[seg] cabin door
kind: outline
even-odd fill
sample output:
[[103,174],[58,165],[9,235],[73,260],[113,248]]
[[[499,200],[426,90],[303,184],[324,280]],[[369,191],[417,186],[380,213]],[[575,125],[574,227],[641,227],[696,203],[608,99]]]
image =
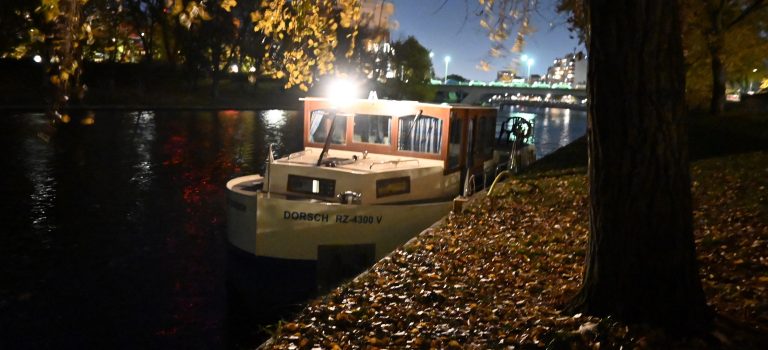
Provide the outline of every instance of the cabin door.
[[467,118],[468,123],[466,151],[467,159],[465,167],[466,171],[475,176],[475,189],[484,187],[488,184],[486,176],[494,174],[487,172],[486,164],[493,159],[493,151],[496,115],[482,110],[469,110]]
[[462,188],[464,188],[464,182],[467,178],[467,173],[475,176],[474,182],[475,188],[472,189],[473,191],[482,186],[483,186],[483,158],[481,152],[482,141],[479,137],[480,135],[479,124],[479,117],[474,115],[468,115],[464,120],[466,124],[466,132],[462,150],[464,161],[462,165]]
[[470,171],[474,166],[475,156],[474,152],[475,144],[475,131],[474,133],[475,125],[475,121],[471,116],[465,120],[467,120],[467,128],[466,151],[466,163],[465,168]]

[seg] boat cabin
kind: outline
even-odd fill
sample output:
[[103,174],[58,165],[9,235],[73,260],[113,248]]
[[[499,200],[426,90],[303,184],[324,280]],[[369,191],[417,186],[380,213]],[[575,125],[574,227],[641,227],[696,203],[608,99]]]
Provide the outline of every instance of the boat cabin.
[[[313,198],[317,200],[337,201],[343,197],[351,203],[400,203],[450,199],[461,193],[467,173],[477,175],[495,171],[493,161],[497,110],[495,108],[422,103],[410,101],[374,100],[352,100],[341,106],[334,106],[330,99],[307,97],[304,101],[304,150],[271,162],[267,181],[269,191],[292,196]],[[343,195],[350,192],[358,195],[347,198]]]

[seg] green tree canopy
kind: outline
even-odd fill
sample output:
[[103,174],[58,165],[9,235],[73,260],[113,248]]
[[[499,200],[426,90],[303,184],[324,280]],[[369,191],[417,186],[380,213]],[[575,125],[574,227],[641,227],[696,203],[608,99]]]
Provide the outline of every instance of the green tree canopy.
[[449,74],[447,77],[448,80],[451,80],[461,82],[469,82],[469,79],[457,74]]
[[409,36],[405,41],[398,41],[393,44],[394,53],[395,51],[394,63],[400,73],[401,80],[412,83],[423,83],[428,82],[431,76],[432,65],[428,50],[421,45],[413,36]]

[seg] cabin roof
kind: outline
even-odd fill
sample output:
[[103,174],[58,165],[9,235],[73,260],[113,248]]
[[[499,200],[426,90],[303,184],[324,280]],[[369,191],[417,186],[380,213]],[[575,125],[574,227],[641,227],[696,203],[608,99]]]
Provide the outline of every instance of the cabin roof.
[[[380,99],[376,100],[362,99],[352,99],[346,103],[353,104],[367,102],[392,103],[401,104],[412,104],[421,106],[425,106],[437,108],[452,109],[498,109],[498,107],[484,106],[480,106],[461,104],[435,103],[406,100],[394,100]],[[301,101],[316,101],[327,102],[331,99],[323,97],[307,97],[298,99]]]

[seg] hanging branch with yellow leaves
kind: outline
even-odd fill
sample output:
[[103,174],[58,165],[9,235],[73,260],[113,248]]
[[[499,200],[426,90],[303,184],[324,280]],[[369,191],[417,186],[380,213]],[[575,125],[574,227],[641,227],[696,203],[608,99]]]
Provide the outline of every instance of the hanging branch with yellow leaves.
[[50,26],[50,33],[45,37],[46,43],[50,47],[49,72],[49,79],[55,90],[55,97],[51,107],[53,112],[57,114],[59,110],[67,104],[73,97],[78,100],[83,98],[86,88],[80,81],[80,77],[82,70],[82,46],[93,38],[90,27],[83,19],[82,8],[89,0],[42,0],[40,6],[36,10],[41,13],[46,25]]
[[[480,24],[488,33],[492,46],[489,52],[491,58],[505,57],[510,54],[520,54],[523,50],[527,36],[534,32],[535,28],[531,25],[530,20],[531,15],[538,5],[538,0],[478,0],[481,7],[480,18]],[[487,72],[491,67],[487,60],[482,60],[477,67]],[[511,48],[507,46],[507,43],[514,33],[514,37]],[[518,58],[514,57],[512,62],[519,64]]]
[[[335,51],[339,40],[338,35],[340,27],[350,29],[344,40],[348,40],[352,43],[345,54],[348,58],[353,54],[354,44],[357,35],[360,18],[360,0],[318,0],[314,1],[304,0],[263,0],[260,5],[260,9],[251,13],[252,19],[255,25],[254,30],[262,33],[269,41],[267,45],[262,69],[263,73],[275,78],[286,80],[285,89],[295,86],[306,92],[318,76],[326,75],[334,71]],[[228,10],[237,3],[233,0],[223,0],[221,6]]]
[[[166,6],[170,11],[171,16],[177,17],[180,24],[187,29],[191,28],[193,24],[201,23],[199,21],[207,21],[213,19],[204,6],[204,1],[166,0]],[[234,2],[234,0],[224,0],[221,5],[226,10],[225,3],[230,2]]]

